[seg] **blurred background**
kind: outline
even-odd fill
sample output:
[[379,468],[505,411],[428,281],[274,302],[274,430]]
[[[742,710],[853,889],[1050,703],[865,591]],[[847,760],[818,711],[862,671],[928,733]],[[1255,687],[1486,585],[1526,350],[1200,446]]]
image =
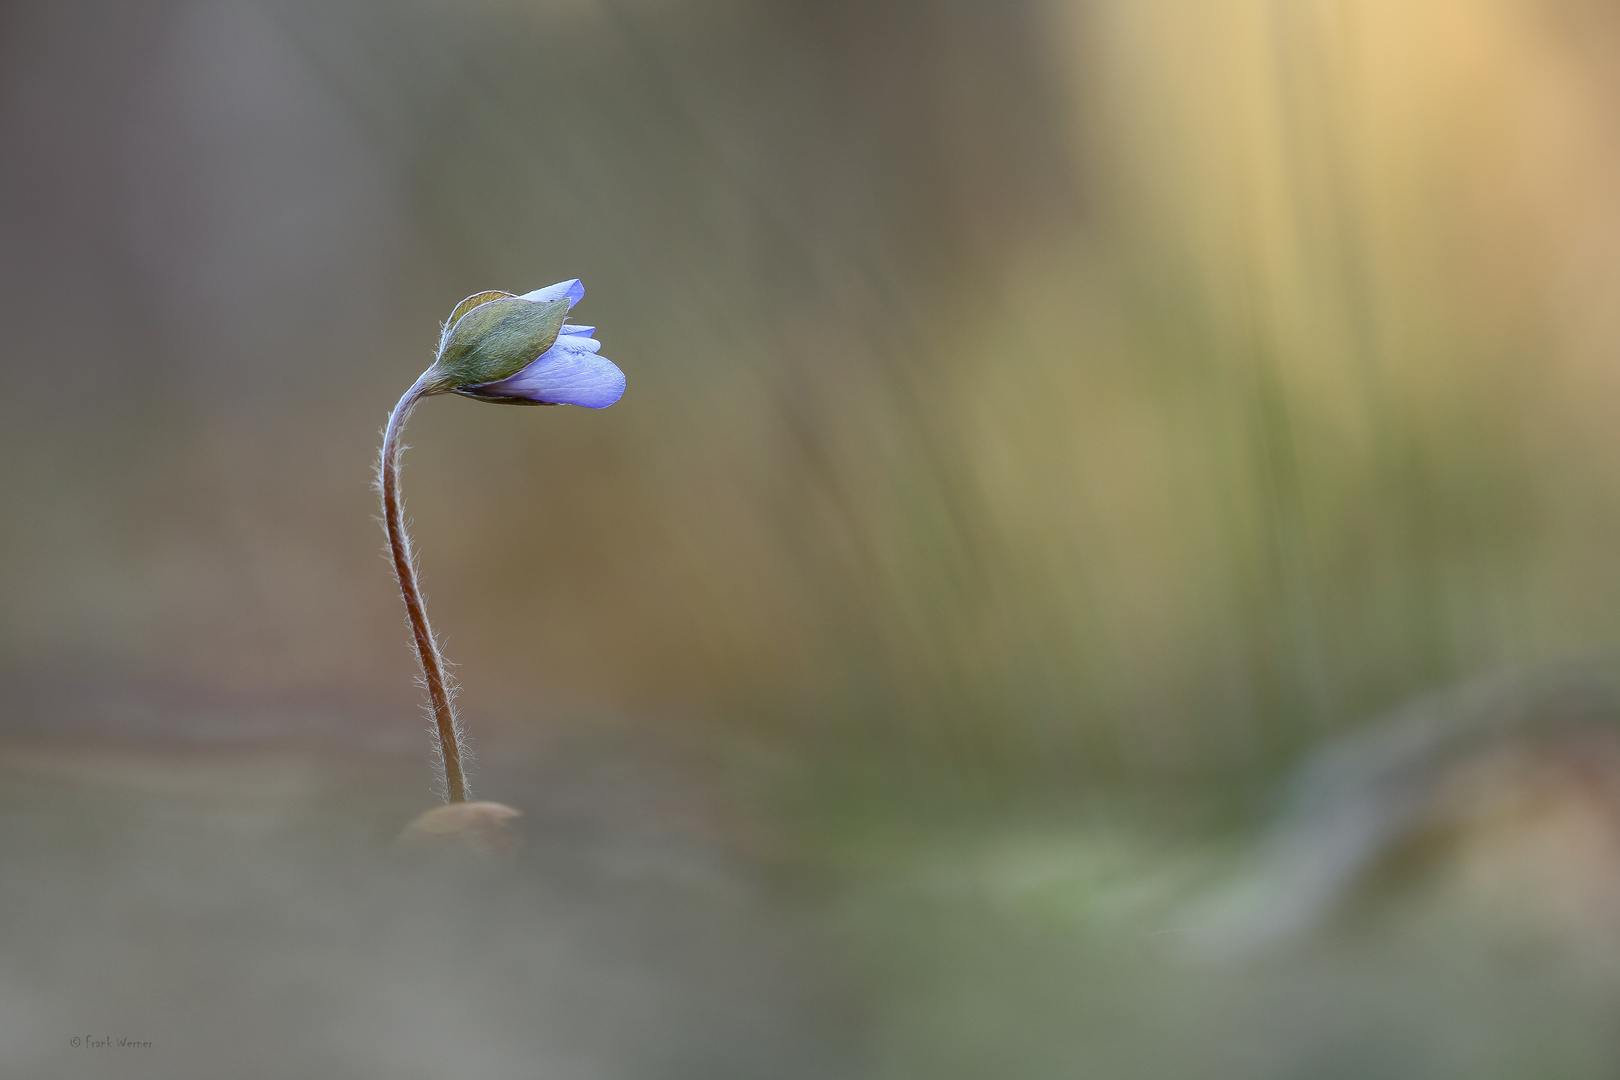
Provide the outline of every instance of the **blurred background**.
[[[1599,0],[881,0],[11,1],[0,18],[0,803],[0,1058],[9,1074],[654,1077],[1588,1077],[1620,1071],[1620,698],[1611,657],[1620,634],[1620,13]],[[433,799],[414,666],[369,487],[380,427],[461,296],[583,278],[581,308],[629,385],[609,411],[501,409],[437,398],[416,412],[404,475],[431,613],[460,669],[478,793],[524,809],[525,849],[512,865],[454,873],[393,862],[388,839]],[[139,1055],[69,1046],[90,1033],[156,1041]]]

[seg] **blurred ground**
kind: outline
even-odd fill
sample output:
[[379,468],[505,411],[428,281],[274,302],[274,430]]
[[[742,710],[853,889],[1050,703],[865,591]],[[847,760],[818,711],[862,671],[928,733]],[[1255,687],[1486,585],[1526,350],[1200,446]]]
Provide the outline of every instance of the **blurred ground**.
[[[485,722],[477,792],[521,807],[523,846],[511,862],[406,859],[389,841],[427,803],[423,731],[334,705],[185,700],[154,686],[9,688],[72,703],[5,737],[0,805],[0,1069],[7,1077],[417,1076],[937,1078],[944,1077],[1456,1078],[1601,1077],[1620,1067],[1613,1019],[1620,1007],[1620,772],[1611,683],[1564,674],[1539,684],[1499,679],[1419,702],[1301,773],[1306,801],[1280,812],[1269,847],[1208,826],[1219,811],[1184,791],[1102,790],[1068,812],[806,820],[748,784],[780,765],[725,763],[690,742],[610,735],[537,738],[527,726]],[[1405,808],[1365,852],[1366,802]],[[1346,863],[1330,905],[1311,886],[1324,860]],[[150,1039],[150,1050],[73,1048],[73,1037]],[[1253,940],[1254,918],[1275,934]]]
[[[0,1072],[9,1077],[443,1077],[814,1077],[862,1075],[860,1010],[824,924],[787,888],[773,886],[772,861],[712,804],[713,789],[646,744],[540,745],[517,734],[487,740],[483,791],[523,807],[523,846],[509,863],[402,857],[390,847],[395,832],[428,805],[421,730],[402,733],[339,711],[266,707],[240,725],[219,705],[157,698],[150,688],[120,688],[113,700],[147,709],[137,729],[79,707],[0,744],[0,902],[6,914],[0,954]],[[73,1047],[74,1037],[149,1039],[151,1049]]]

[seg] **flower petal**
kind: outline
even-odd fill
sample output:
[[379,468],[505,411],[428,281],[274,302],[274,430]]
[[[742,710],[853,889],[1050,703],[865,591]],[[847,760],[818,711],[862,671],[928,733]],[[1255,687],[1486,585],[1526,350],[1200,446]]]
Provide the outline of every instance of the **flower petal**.
[[584,297],[584,288],[580,279],[571,279],[523,294],[522,298],[531,301],[542,301],[560,299],[568,299],[570,308],[579,302]]
[[625,386],[625,375],[607,358],[596,355],[601,343],[579,334],[560,335],[552,347],[513,376],[501,381],[463,388],[457,392],[486,399],[553,404],[570,404],[599,409],[613,404],[622,396]]
[[566,323],[559,329],[559,334],[572,334],[583,335],[588,338],[593,335],[596,328],[593,326]]

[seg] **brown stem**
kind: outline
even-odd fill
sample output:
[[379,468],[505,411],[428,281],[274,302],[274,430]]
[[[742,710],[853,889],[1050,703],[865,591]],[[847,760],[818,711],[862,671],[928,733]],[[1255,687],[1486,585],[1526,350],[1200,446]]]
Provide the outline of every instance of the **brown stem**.
[[451,689],[444,672],[445,663],[426,615],[416,576],[410,540],[403,523],[399,479],[400,456],[404,448],[399,441],[402,430],[414,406],[426,393],[421,379],[398,402],[388,420],[382,449],[379,476],[385,521],[393,561],[432,706],[441,751],[447,802],[466,802],[468,795],[463,769],[463,746],[460,728],[451,703]]

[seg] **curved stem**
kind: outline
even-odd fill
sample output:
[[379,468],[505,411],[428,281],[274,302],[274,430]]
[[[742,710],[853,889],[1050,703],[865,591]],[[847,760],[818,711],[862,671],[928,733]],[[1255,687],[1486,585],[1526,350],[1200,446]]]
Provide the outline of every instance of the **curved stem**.
[[426,615],[417,580],[410,540],[403,522],[399,478],[400,457],[404,448],[398,439],[415,404],[426,395],[424,378],[411,387],[399,401],[388,419],[381,455],[379,474],[385,521],[393,561],[431,703],[440,746],[448,802],[466,802],[468,793],[463,770],[463,746],[460,728],[451,703],[451,687],[444,673],[445,664]]

